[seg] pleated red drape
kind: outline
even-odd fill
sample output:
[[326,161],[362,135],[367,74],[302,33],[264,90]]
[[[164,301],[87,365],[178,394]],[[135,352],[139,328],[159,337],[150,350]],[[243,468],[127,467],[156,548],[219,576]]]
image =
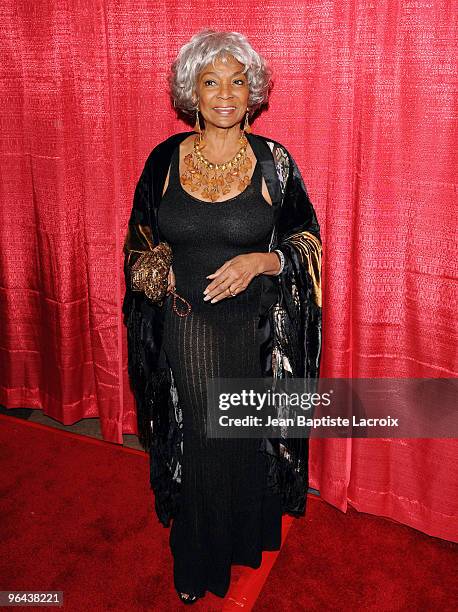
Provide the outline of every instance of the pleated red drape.
[[[218,1],[81,2],[6,0],[2,3],[1,76],[1,248],[0,311],[1,321],[0,402],[8,407],[33,406],[67,425],[86,417],[99,417],[105,440],[122,443],[122,434],[136,432],[133,398],[128,382],[125,328],[122,323],[122,247],[135,184],[151,147],[171,133],[189,128],[175,118],[166,91],[166,74],[180,46],[202,27],[242,31],[273,66],[275,83],[269,107],[255,122],[254,131],[281,141],[297,159],[320,221],[324,244],[324,347],[322,375],[330,377],[455,377],[456,373],[455,285],[456,269],[455,238],[457,121],[457,3],[450,0],[436,3],[378,2],[259,2],[237,0],[223,7]],[[360,510],[394,518],[436,536],[457,539],[457,443],[452,440],[323,440],[311,443],[311,483],[330,502],[344,510],[348,501]]]

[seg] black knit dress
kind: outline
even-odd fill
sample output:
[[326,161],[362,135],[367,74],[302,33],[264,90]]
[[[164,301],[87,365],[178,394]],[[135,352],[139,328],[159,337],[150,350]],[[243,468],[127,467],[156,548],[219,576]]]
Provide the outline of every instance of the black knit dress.
[[261,193],[261,170],[257,162],[250,186],[240,194],[225,201],[213,203],[197,199],[184,190],[179,179],[179,147],[172,156],[169,184],[159,206],[158,219],[161,236],[172,246],[176,291],[190,302],[193,311],[186,317],[179,317],[172,309],[172,297],[168,295],[164,307],[163,350],[172,369],[183,417],[183,451],[181,505],[170,531],[170,544],[174,559],[174,583],[178,591],[202,594],[207,590],[223,598],[230,584],[231,564],[239,564],[257,568],[261,562],[262,550],[279,550],[281,542],[281,505],[279,497],[270,495],[266,488],[267,465],[265,455],[258,451],[260,439],[207,439],[205,435],[206,413],[206,377],[261,377],[261,366],[256,336],[261,290],[261,276],[255,276],[245,291],[212,304],[204,299],[203,291],[212,280],[205,277],[235,255],[253,252],[267,252],[273,224],[273,210]]

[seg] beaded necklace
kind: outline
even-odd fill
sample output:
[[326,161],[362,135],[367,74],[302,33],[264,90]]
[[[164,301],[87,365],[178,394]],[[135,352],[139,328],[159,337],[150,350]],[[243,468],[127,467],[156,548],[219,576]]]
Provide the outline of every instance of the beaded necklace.
[[253,163],[247,153],[248,140],[243,132],[239,140],[240,148],[234,157],[224,163],[214,163],[205,158],[202,152],[206,145],[203,141],[202,133],[197,135],[194,140],[193,151],[184,157],[184,161],[187,167],[184,173],[179,177],[183,186],[189,186],[192,192],[201,189],[200,195],[205,199],[215,202],[221,195],[225,195],[231,191],[233,182],[238,181],[237,188],[241,192],[252,182],[248,175]]

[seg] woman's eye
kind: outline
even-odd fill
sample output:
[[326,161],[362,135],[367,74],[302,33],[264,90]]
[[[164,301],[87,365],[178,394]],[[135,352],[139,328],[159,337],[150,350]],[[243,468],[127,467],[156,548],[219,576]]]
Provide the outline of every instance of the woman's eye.
[[244,83],[246,82],[242,79],[236,79],[234,82],[238,83],[242,85],[246,84]]
[[210,83],[214,83],[216,81],[209,79],[205,81],[204,80],[204,85],[206,85]]

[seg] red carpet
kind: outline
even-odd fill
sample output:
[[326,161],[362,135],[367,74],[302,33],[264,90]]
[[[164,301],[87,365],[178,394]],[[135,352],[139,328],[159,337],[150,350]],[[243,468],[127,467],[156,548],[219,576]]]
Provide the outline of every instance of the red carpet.
[[[0,572],[0,590],[60,590],[64,592],[64,609],[72,611],[101,610],[166,610],[184,609],[173,590],[171,557],[168,545],[169,530],[160,525],[153,512],[153,499],[149,487],[148,457],[145,453],[6,416],[0,416],[0,489],[1,493]],[[284,534],[289,533],[280,553],[264,553],[262,568],[257,571],[234,566],[231,590],[224,601],[208,593],[192,610],[250,610],[259,593],[253,610],[424,610],[429,609],[454,610],[457,593],[452,574],[457,562],[456,545],[429,537],[404,526],[353,511],[346,515],[310,495],[307,516],[298,521],[285,516]]]
[[432,611],[456,611],[458,599],[457,577],[458,557],[458,545],[428,536],[420,532],[386,519],[358,512],[350,508],[347,513],[342,513],[319,498],[309,495],[306,520],[293,521],[288,537],[252,611],[264,612],[276,609],[283,612],[312,611]]
[[[59,590],[64,592],[64,609],[69,611],[106,610],[166,610],[184,609],[173,588],[173,565],[168,543],[169,531],[157,521],[153,508],[153,497],[149,487],[148,456],[143,452],[0,414],[0,590]],[[239,602],[259,591],[278,553],[265,553],[267,561],[257,572],[238,566],[233,566],[231,589],[224,600],[208,593],[203,601],[193,605],[193,610],[240,609]]]

